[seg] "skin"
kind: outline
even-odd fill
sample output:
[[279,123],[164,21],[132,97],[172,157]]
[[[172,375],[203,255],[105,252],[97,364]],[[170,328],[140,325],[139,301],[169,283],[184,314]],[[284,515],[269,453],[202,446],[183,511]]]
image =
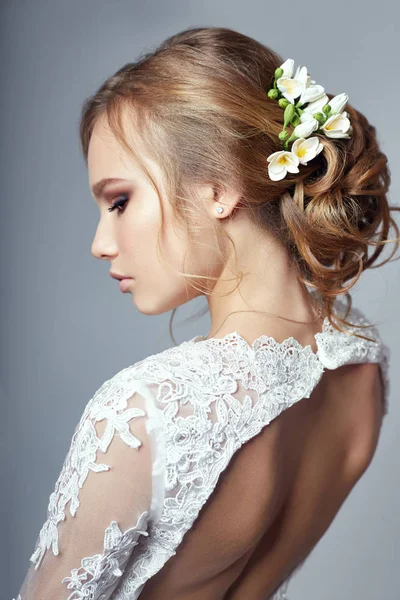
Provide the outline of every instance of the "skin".
[[[212,295],[206,295],[211,317],[210,336],[220,337],[236,329],[250,342],[268,326],[269,333],[278,337],[295,334],[301,339],[305,325],[296,325],[266,314],[248,312],[252,310],[271,312],[290,319],[309,322],[316,314],[308,294],[296,279],[296,272],[283,245],[271,235],[256,228],[244,210],[237,210],[232,219],[227,219],[239,201],[239,195],[232,189],[222,194],[206,183],[197,189],[202,203],[197,224],[197,234],[201,250],[193,253],[186,265],[186,272],[217,277],[207,285]],[[99,195],[92,193],[100,211],[100,217],[91,248],[94,257],[110,262],[110,270],[131,279],[128,291],[139,311],[149,315],[161,314],[176,308],[203,293],[188,286],[185,278],[177,270],[183,270],[182,257],[187,245],[186,232],[174,223],[171,206],[164,194],[161,199],[165,222],[162,231],[162,251],[171,268],[161,262],[157,254],[156,242],[161,213],[158,195],[130,156],[121,146],[103,117],[95,125],[88,151],[89,188],[104,178],[121,178],[124,182],[109,186]],[[218,219],[221,228],[225,228],[234,240],[238,258],[238,266],[246,275],[238,288],[232,291],[236,287],[234,255],[229,244],[229,257],[225,265],[213,250],[217,245],[211,223]],[[159,185],[162,186],[160,167],[142,152],[141,157]],[[124,195],[130,197],[125,206],[112,212],[107,211],[117,199]],[[135,138],[134,128],[131,122],[128,130],[137,149],[139,141]],[[225,207],[222,214],[215,212],[218,205]],[[321,325],[317,322],[312,330],[319,331]],[[244,309],[245,313],[229,314]],[[228,243],[222,238],[221,244]]]
[[[348,364],[338,369],[327,370],[309,398],[286,410],[259,434],[244,445],[221,475],[217,488],[197,519],[196,526],[187,532],[180,551],[148,582],[141,594],[144,600],[219,600],[266,599],[311,551],[330,525],[353,487],[368,467],[375,453],[382,420],[382,390],[378,364]],[[201,245],[186,265],[186,272],[216,276],[208,288],[214,295],[206,295],[211,315],[211,336],[220,337],[236,329],[249,343],[266,332],[280,342],[291,336],[316,351],[314,333],[322,329],[321,319],[316,320],[308,292],[298,281],[285,248],[268,233],[257,230],[243,210],[238,210],[227,220],[240,199],[233,189],[222,196],[206,183],[197,190],[200,196],[197,236]],[[88,152],[89,183],[91,187],[105,177],[123,178],[123,182],[94,197],[101,212],[91,250],[94,257],[109,261],[111,271],[132,278],[128,289],[137,308],[145,314],[159,314],[177,307],[201,293],[188,287],[185,278],[175,271],[183,268],[181,262],[187,243],[185,232],[176,227],[168,200],[164,195],[161,199],[165,222],[162,234],[162,252],[173,268],[167,268],[157,257],[156,242],[161,213],[157,194],[116,140],[105,121],[97,121]],[[235,275],[233,254],[224,265],[213,251],[217,243],[211,226],[214,219],[233,237],[237,251],[239,268],[247,275],[236,290],[226,296],[236,285],[236,280],[224,282]],[[131,196],[121,215],[107,210],[122,195]],[[142,158],[158,183],[162,184],[159,167],[142,153]],[[265,314],[248,312],[232,314],[236,310],[271,311],[287,318],[313,323],[296,323]],[[222,214],[215,212],[219,203],[225,208]],[[132,139],[136,149],[139,145],[132,129]]]

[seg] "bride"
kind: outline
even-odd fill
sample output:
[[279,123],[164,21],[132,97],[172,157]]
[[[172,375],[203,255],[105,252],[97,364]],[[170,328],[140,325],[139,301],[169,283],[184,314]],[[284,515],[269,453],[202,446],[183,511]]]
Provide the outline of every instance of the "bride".
[[[376,326],[351,303],[350,288],[375,263],[388,241],[395,224],[387,198],[390,177],[387,161],[365,116],[349,103],[347,94],[331,95],[302,68],[253,39],[228,28],[186,29],[163,42],[157,49],[120,68],[84,103],[79,131],[92,194],[100,216],[90,251],[109,264],[111,276],[142,314],[157,315],[172,311],[199,295],[207,298],[211,330],[135,363],[102,384],[85,407],[49,503],[48,514],[31,557],[31,565],[19,594],[20,600],[96,599],[143,600],[261,600],[285,598],[290,577],[304,563],[373,459],[388,404],[389,352]],[[127,332],[140,345],[140,336]]]

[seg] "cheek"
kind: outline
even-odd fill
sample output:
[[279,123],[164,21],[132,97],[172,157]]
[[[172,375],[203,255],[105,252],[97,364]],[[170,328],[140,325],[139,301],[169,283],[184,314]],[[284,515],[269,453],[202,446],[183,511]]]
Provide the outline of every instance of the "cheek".
[[[151,195],[143,196],[134,198],[121,216],[118,225],[118,247],[121,254],[125,257],[136,272],[140,270],[143,276],[151,277],[157,273],[156,278],[158,282],[163,276],[165,271],[169,281],[172,272],[168,269],[168,263],[176,270],[181,270],[183,257],[187,246],[187,233],[172,225],[173,216],[168,205],[164,207],[164,223],[161,227],[160,220],[161,215],[158,200]],[[159,252],[166,262],[166,264],[160,259]],[[158,233],[160,247],[157,249]]]
[[118,246],[119,250],[123,255],[132,259],[138,264],[152,260],[156,250],[158,226],[158,210],[148,202],[146,206],[138,204],[131,204],[120,218],[118,226]]

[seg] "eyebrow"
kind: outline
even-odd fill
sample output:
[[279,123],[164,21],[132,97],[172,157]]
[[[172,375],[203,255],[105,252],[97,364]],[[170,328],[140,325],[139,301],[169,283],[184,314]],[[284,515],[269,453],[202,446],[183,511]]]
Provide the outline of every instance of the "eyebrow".
[[111,184],[126,182],[127,181],[126,179],[118,178],[104,178],[92,185],[91,189],[93,196],[96,198],[100,197],[106,187]]

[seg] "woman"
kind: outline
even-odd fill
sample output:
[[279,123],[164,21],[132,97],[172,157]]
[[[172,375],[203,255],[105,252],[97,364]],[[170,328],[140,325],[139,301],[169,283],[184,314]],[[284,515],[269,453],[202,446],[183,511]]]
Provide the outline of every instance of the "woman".
[[373,458],[387,406],[389,352],[374,325],[352,305],[348,291],[390,241],[391,225],[398,232],[386,195],[390,180],[386,157],[380,151],[373,126],[348,103],[346,93],[333,97],[310,77],[305,67],[294,72],[292,59],[284,60],[269,48],[231,29],[194,27],[169,38],[154,51],[118,70],[83,106],[80,133],[92,193],[101,215],[91,250],[94,256],[110,263],[111,274],[143,314],[158,314],[175,309],[198,295],[206,295],[210,311],[211,331],[130,365],[102,384],[85,408],[49,503],[48,514],[31,557],[32,564],[19,593],[19,600],[98,599],[228,600],[285,598],[289,577],[302,565]]

